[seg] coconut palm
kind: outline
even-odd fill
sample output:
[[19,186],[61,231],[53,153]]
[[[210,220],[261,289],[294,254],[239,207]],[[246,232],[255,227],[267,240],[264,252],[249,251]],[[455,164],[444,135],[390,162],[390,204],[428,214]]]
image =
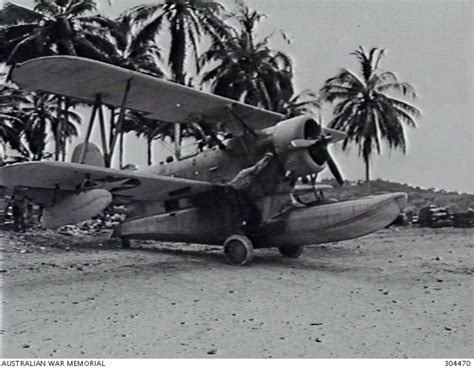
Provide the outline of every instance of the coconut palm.
[[[122,55],[128,55],[128,60],[124,66],[137,70],[137,65],[128,65],[132,56],[137,55],[139,59],[148,61],[144,68],[140,64],[139,70],[146,73],[150,72],[149,65],[160,58],[159,50],[156,46],[156,38],[163,33],[166,25],[170,39],[170,51],[168,57],[168,64],[171,70],[171,79],[180,84],[186,84],[186,75],[185,68],[189,47],[197,60],[198,50],[198,44],[204,34],[214,39],[224,35],[227,28],[220,16],[224,9],[222,5],[215,1],[207,0],[166,0],[160,3],[140,5],[121,15],[118,21],[119,27],[111,31],[112,36],[116,40]],[[158,76],[163,73],[158,73],[159,68],[155,67],[151,72]]]
[[389,148],[400,149],[406,153],[405,125],[416,127],[415,118],[421,115],[420,110],[405,101],[392,97],[389,93],[397,93],[407,97],[416,98],[415,88],[409,83],[399,81],[397,75],[391,72],[379,70],[379,65],[384,53],[383,49],[373,48],[368,52],[362,47],[351,54],[356,56],[360,63],[361,71],[360,76],[347,69],[342,69],[337,75],[327,80],[320,91],[323,99],[331,103],[336,103],[333,109],[334,119],[329,123],[329,127],[344,131],[348,134],[343,143],[343,150],[352,142],[358,145],[359,153],[364,160],[366,181],[370,181],[370,162],[374,148],[379,154],[381,151],[381,140],[387,141]]
[[[139,72],[152,75],[158,77],[163,77],[164,74],[159,65],[161,58],[161,51],[156,42],[155,38],[156,30],[153,23],[148,24],[135,21],[130,14],[125,13],[115,20],[113,20],[103,17],[95,17],[94,21],[102,26],[101,32],[104,37],[97,39],[97,43],[109,56],[109,62],[118,66]],[[100,41],[106,39],[104,43]]]
[[[156,31],[152,25],[135,22],[130,15],[125,13],[121,15],[118,19],[114,20],[103,17],[95,17],[94,21],[101,26],[100,32],[102,36],[96,40],[96,44],[106,52],[109,57],[108,62],[119,66],[125,68],[157,77],[163,77],[164,74],[159,65],[159,60],[161,59],[160,50],[155,41],[154,36]],[[118,110],[110,106],[110,135],[109,142],[112,143],[114,135],[118,134],[119,152],[119,166],[123,167],[124,139],[124,135],[133,130],[134,125],[132,125],[130,120],[125,119],[122,125],[120,133],[116,131],[117,123],[119,116]],[[114,148],[110,147],[111,152],[104,153],[106,166],[110,166]]]
[[[99,32],[101,16],[84,16],[96,10],[97,6],[94,0],[35,0],[35,6],[33,10],[18,5],[8,4],[0,12],[0,19],[7,20],[0,29],[0,61],[10,64],[14,64],[31,58],[58,54],[75,55],[106,61],[111,57],[106,51],[111,49],[111,44],[105,47],[108,43],[104,30]],[[33,140],[46,140],[47,135],[45,123],[38,117],[44,117],[46,112],[56,111],[58,115],[54,120],[52,116],[45,121],[53,131],[56,145],[55,154],[55,159],[64,158],[67,138],[77,134],[74,124],[79,123],[80,119],[75,112],[70,111],[71,103],[66,99],[49,97],[46,101],[44,96],[40,97],[32,95],[35,101],[31,101],[28,108],[30,111],[36,107],[40,109],[34,121],[29,117],[23,126],[24,132],[23,136],[28,143],[34,158],[42,158],[46,142],[33,142]],[[55,110],[52,105],[54,100],[58,105]]]
[[173,124],[167,123],[160,123],[154,120],[145,117],[140,113],[128,111],[124,123],[124,131],[135,132],[137,137],[145,137],[147,144],[147,164],[152,165],[152,144],[155,139],[159,139],[163,140],[167,137],[173,139],[174,135]]
[[21,110],[21,104],[25,99],[22,92],[20,90],[6,86],[1,86],[0,91],[0,143],[3,147],[3,151],[5,154],[7,146],[24,154],[26,149],[21,145],[20,134],[17,128],[21,121],[19,117]]
[[58,104],[58,97],[48,94],[32,93],[26,95],[27,101],[22,106],[18,121],[13,124],[19,133],[20,132],[25,142],[28,149],[31,160],[40,160],[45,158],[48,133],[52,136],[55,144],[54,155],[56,160],[61,156],[64,161],[65,155],[66,140],[78,135],[78,131],[75,125],[81,123],[81,117],[75,112],[70,110],[65,107],[61,109],[62,104]]
[[73,106],[67,97],[56,97],[57,101],[57,105],[56,119],[51,121],[51,125],[50,130],[54,138],[55,145],[54,158],[56,160],[60,160],[65,161],[66,157],[66,152],[67,142],[72,143],[72,137],[77,137],[78,135],[77,125],[81,124],[82,118],[78,113],[69,109]]
[[0,27],[0,61],[15,64],[36,57],[59,54],[82,56],[100,60],[107,60],[108,55],[93,44],[100,38],[101,43],[106,42],[96,30],[98,26],[93,16],[86,17],[85,14],[97,11],[97,6],[94,0],[35,0],[35,6],[33,10],[9,3],[3,11],[13,12],[15,18],[10,18],[10,22]]
[[285,105],[289,104],[294,94],[292,78],[293,78],[292,64],[290,58],[282,52],[271,49],[269,45],[269,39],[272,35],[265,37],[262,41],[257,41],[255,32],[258,22],[262,19],[263,15],[241,4],[235,16],[238,22],[238,27],[232,30],[229,37],[224,40],[218,40],[213,43],[209,50],[202,55],[200,62],[200,68],[211,65],[212,67],[203,74],[202,82],[210,85],[212,91],[216,94],[268,109],[281,112],[285,112]]
[[306,115],[316,115],[316,109],[320,109],[321,107],[320,101],[318,97],[315,92],[309,89],[306,89],[301,92],[293,96],[288,100],[277,100],[275,105],[274,110],[285,115],[285,116],[289,118],[294,117],[305,114]]
[[172,78],[176,83],[184,84],[186,74],[185,67],[189,54],[188,50],[190,49],[195,58],[196,62],[199,54],[198,46],[203,35],[207,35],[214,40],[224,37],[227,33],[228,28],[223,21],[224,8],[219,2],[212,0],[164,0],[163,3],[142,5],[134,8],[126,14],[131,16],[134,21],[145,24],[149,32],[149,37],[153,38],[162,33],[165,23],[170,37],[170,49],[168,57],[168,61],[172,74]]

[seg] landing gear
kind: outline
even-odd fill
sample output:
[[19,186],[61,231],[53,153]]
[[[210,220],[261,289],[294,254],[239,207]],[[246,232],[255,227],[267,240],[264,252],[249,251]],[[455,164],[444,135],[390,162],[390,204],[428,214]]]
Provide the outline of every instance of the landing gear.
[[120,237],[121,245],[121,247],[125,249],[129,249],[131,246],[131,241],[128,239],[124,237]]
[[297,258],[302,254],[303,250],[303,246],[299,246],[295,247],[284,247],[286,248],[280,247],[279,250],[280,253],[283,257],[296,259]]
[[251,241],[245,236],[241,235],[232,235],[228,237],[224,244],[224,251],[226,260],[229,264],[237,266],[241,266],[250,263],[253,259],[254,254],[253,250],[253,245]]

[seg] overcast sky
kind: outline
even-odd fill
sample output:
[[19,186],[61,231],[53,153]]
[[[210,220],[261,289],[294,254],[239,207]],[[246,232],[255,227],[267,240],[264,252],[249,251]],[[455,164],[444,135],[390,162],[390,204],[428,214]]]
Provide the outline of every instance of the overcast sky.
[[[407,155],[386,151],[373,162],[373,176],[424,187],[433,187],[474,193],[473,143],[474,139],[473,102],[473,1],[349,1],[275,0],[246,0],[249,6],[267,15],[258,31],[263,35],[282,28],[292,39],[292,44],[288,45],[278,36],[272,37],[272,46],[288,53],[294,60],[298,89],[310,88],[316,91],[321,87],[325,79],[334,75],[343,67],[358,71],[355,57],[348,55],[360,45],[383,48],[387,50],[381,69],[397,72],[401,80],[414,84],[420,96],[414,103],[424,112],[417,129],[407,129],[409,143]],[[333,151],[347,179],[364,178],[364,165],[355,148],[345,153],[335,147]],[[147,2],[139,0],[112,0],[113,5],[109,6],[107,0],[102,0],[101,12],[113,17],[127,8]],[[130,139],[128,162],[144,162],[144,149]],[[324,106],[323,117],[330,119],[331,106]],[[32,0],[18,0],[14,2],[32,6]],[[224,4],[231,5],[231,0],[225,0]]]

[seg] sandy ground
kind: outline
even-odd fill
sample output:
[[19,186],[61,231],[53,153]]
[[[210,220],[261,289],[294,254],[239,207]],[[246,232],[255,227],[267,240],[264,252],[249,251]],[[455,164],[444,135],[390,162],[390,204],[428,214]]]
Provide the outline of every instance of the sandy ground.
[[390,229],[356,240],[307,248],[299,260],[282,259],[275,250],[258,250],[253,264],[246,267],[233,267],[225,264],[219,248],[211,247],[141,242],[128,250],[120,249],[115,241],[108,241],[106,236],[69,236],[47,231],[18,235],[11,232],[0,232],[0,242],[3,252],[2,280],[3,298],[3,357],[302,357],[320,358],[395,357],[473,358],[474,301],[473,284],[474,260],[474,230],[450,229]]

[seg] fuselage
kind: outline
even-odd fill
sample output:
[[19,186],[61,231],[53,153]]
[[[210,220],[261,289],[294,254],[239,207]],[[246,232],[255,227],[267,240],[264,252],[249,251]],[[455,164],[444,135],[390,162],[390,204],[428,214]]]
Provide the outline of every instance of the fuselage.
[[[400,213],[406,202],[406,194],[399,193],[368,197],[356,200],[327,204],[322,203],[311,206],[295,206],[290,195],[295,182],[285,177],[285,170],[276,159],[262,174],[249,192],[248,203],[242,206],[251,207],[252,213],[243,229],[256,247],[284,247],[317,244],[354,238],[371,233],[390,224]],[[128,219],[120,226],[119,233],[122,237],[221,245],[229,235],[236,232],[232,217],[235,204],[229,200],[227,193],[223,190],[207,195],[199,195],[195,198],[180,199],[171,203],[149,203],[136,206],[132,210]],[[224,142],[226,148],[213,147],[187,159],[155,165],[141,170],[146,173],[200,180],[218,184],[228,183],[237,173],[253,164],[257,158],[270,148],[267,137],[269,133],[263,133],[260,143],[248,149],[250,142],[242,141],[242,138],[233,138]]]
[[[225,149],[220,148],[218,145],[206,146],[193,155],[177,160],[170,157],[168,162],[164,160],[157,164],[138,170],[144,174],[151,174],[191,179],[220,184],[228,183],[239,171],[253,164],[258,158],[264,154],[266,150],[270,150],[270,146],[265,139],[269,134],[261,131],[260,136],[257,140],[243,137],[239,138],[236,137],[224,140],[222,144]],[[248,153],[246,150],[252,150]]]

